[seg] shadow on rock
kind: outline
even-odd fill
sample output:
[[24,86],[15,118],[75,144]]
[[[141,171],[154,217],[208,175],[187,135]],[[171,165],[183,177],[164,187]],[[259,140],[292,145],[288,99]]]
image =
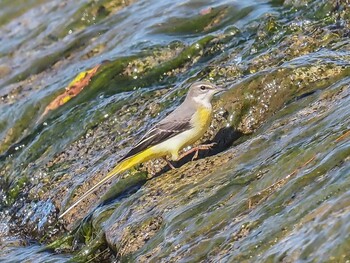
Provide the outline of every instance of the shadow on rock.
[[[222,152],[232,146],[233,142],[239,139],[243,134],[242,132],[235,130],[231,127],[227,127],[220,129],[213,139],[214,140],[204,142],[203,144],[207,144],[216,143],[210,149],[204,150],[199,150],[198,157],[194,160],[202,159],[206,157],[212,156]],[[187,155],[178,161],[170,162],[177,168],[178,168],[187,163],[191,161],[194,157],[196,153],[194,152]],[[171,169],[167,164],[160,172],[155,175],[157,177]]]

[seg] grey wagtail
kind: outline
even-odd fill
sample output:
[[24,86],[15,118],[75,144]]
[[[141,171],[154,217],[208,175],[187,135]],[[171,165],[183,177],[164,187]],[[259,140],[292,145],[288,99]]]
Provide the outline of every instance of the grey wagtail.
[[[201,145],[190,150],[179,156],[178,152],[185,147],[191,145],[203,135],[210,125],[212,117],[212,108],[211,101],[214,95],[224,89],[216,86],[208,82],[202,81],[193,83],[190,87],[187,95],[183,103],[170,114],[149,130],[141,139],[125,156],[121,158],[115,168],[107,174],[104,178],[85,193],[72,205],[63,213],[59,217],[61,218],[97,188],[112,177],[136,165],[147,161],[156,158],[164,157],[170,155],[172,160],[178,160],[190,153],[195,151],[197,156],[199,150],[204,149],[208,149],[214,144],[205,145]],[[172,168],[174,167],[167,161]]]

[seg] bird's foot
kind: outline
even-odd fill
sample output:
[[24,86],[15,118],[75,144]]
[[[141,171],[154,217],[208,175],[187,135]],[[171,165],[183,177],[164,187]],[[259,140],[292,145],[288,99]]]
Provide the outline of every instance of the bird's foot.
[[164,157],[163,159],[167,162],[168,166],[172,169],[176,169],[173,165],[168,159]]
[[193,160],[198,158],[198,154],[199,150],[207,150],[212,148],[216,143],[212,143],[210,144],[206,144],[197,146],[187,151],[180,155],[181,156],[177,159],[179,160],[188,155],[194,152],[195,152],[194,156],[192,158],[192,162]]

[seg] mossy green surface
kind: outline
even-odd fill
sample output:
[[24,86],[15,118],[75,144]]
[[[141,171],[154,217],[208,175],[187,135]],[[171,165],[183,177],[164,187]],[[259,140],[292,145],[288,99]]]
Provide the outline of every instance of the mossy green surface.
[[[260,6],[216,3],[216,5],[190,3],[178,8],[189,11],[177,14],[175,9],[153,9],[154,15],[165,12],[170,15],[152,23],[145,19],[141,40],[135,44],[131,32],[139,21],[124,22],[138,10],[143,16],[141,3],[131,1],[125,5],[118,1],[87,1],[73,7],[64,5],[50,6],[53,17],[60,10],[65,10],[68,19],[42,40],[39,35],[45,23],[33,33],[40,42],[32,50],[40,49],[41,53],[27,52],[29,64],[22,67],[18,43],[26,50],[26,42],[14,41],[14,46],[0,48],[0,56],[15,57],[14,66],[0,81],[0,153],[0,218],[9,228],[8,235],[17,234],[24,240],[30,238],[43,243],[43,249],[38,254],[39,262],[45,262],[48,251],[67,254],[71,262],[101,261],[140,262],[199,262],[273,262],[277,261],[340,262],[350,259],[348,246],[349,212],[349,78],[350,74],[349,7],[340,1],[272,1],[264,12],[253,18]],[[210,129],[198,143],[216,141],[219,147],[200,154],[198,160],[175,163],[178,169],[172,170],[161,160],[152,160],[112,179],[59,221],[55,217],[107,174],[145,131],[173,110],[183,99],[191,82],[204,78],[228,89],[214,100],[214,118]],[[98,65],[102,66],[81,93],[62,106],[50,112],[42,123],[35,122],[49,103],[65,90],[65,86],[80,72]],[[13,10],[8,15],[0,14],[0,23],[5,25],[20,14],[29,15],[27,9]],[[30,7],[35,11],[41,1],[32,1]],[[125,44],[116,32],[120,32],[129,42]],[[233,132],[240,132],[235,142]]]

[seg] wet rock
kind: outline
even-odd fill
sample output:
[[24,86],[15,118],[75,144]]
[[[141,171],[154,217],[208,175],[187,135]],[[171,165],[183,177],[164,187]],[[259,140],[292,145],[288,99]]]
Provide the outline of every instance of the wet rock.
[[163,221],[161,217],[149,217],[143,222],[139,222],[139,225],[127,226],[123,225],[122,228],[119,223],[116,224],[110,227],[109,228],[106,235],[106,239],[109,245],[113,246],[119,257],[126,257],[131,254],[135,252],[139,249],[144,246],[147,241],[157,234],[162,225],[162,221]]
[[342,66],[339,60],[339,65],[329,64],[318,58],[318,65],[297,67],[292,64],[277,70],[266,71],[262,74],[258,74],[254,75],[232,88],[232,90],[226,93],[220,105],[230,113],[229,119],[233,127],[237,127],[238,130],[245,134],[249,134],[253,132],[258,128],[272,115],[279,109],[286,104],[290,103],[294,99],[296,99],[304,94],[311,94],[316,91],[324,88],[337,81],[350,73],[350,68]]
[[[89,88],[64,108],[52,113],[47,124],[36,128],[31,127],[31,121],[57,91],[56,85],[64,87],[57,78],[47,79],[45,74],[60,74],[69,81],[73,69],[68,67],[83,60],[87,63],[96,63],[94,56],[111,50],[110,41],[117,46],[119,36],[103,36],[108,42],[98,37],[104,27],[92,27],[92,35],[84,31],[91,23],[92,14],[113,23],[113,8],[108,8],[108,2],[89,3],[82,21],[71,24],[75,32],[81,30],[82,34],[73,33],[66,37],[67,46],[58,48],[49,62],[39,59],[32,63],[38,67],[33,71],[24,71],[20,82],[7,86],[2,93],[4,109],[38,91],[40,105],[16,108],[16,124],[11,127],[11,120],[0,121],[1,136],[5,139],[4,150],[28,132],[24,139],[2,158],[5,164],[0,169],[2,191],[0,205],[15,216],[11,225],[7,217],[3,219],[3,233],[20,233],[40,239],[48,230],[55,241],[50,247],[58,252],[77,251],[74,260],[83,262],[96,259],[149,262],[202,261],[220,262],[269,261],[317,261],[327,255],[330,262],[348,258],[347,230],[350,220],[346,208],[348,203],[349,129],[349,17],[348,6],[343,1],[282,1],[285,6],[244,25],[233,25],[235,6],[199,9],[193,17],[165,25],[154,25],[147,29],[174,41],[162,45],[138,44],[143,47],[139,53],[104,62],[102,73],[91,81]],[[91,195],[59,222],[72,232],[56,240],[60,227],[53,225],[56,216],[108,173],[127,150],[153,124],[161,119],[179,104],[189,83],[202,77],[229,88],[214,103],[214,120],[209,130],[198,143],[218,143],[211,149],[200,153],[198,159],[191,161],[193,155],[173,164],[178,168],[172,171],[163,160],[153,160],[115,178]],[[240,14],[250,15],[253,8],[240,9]],[[184,32],[197,39],[180,38]],[[61,38],[46,39],[51,43]],[[49,65],[53,65],[52,69],[42,72]],[[58,34],[63,33],[70,29],[65,27]]]

